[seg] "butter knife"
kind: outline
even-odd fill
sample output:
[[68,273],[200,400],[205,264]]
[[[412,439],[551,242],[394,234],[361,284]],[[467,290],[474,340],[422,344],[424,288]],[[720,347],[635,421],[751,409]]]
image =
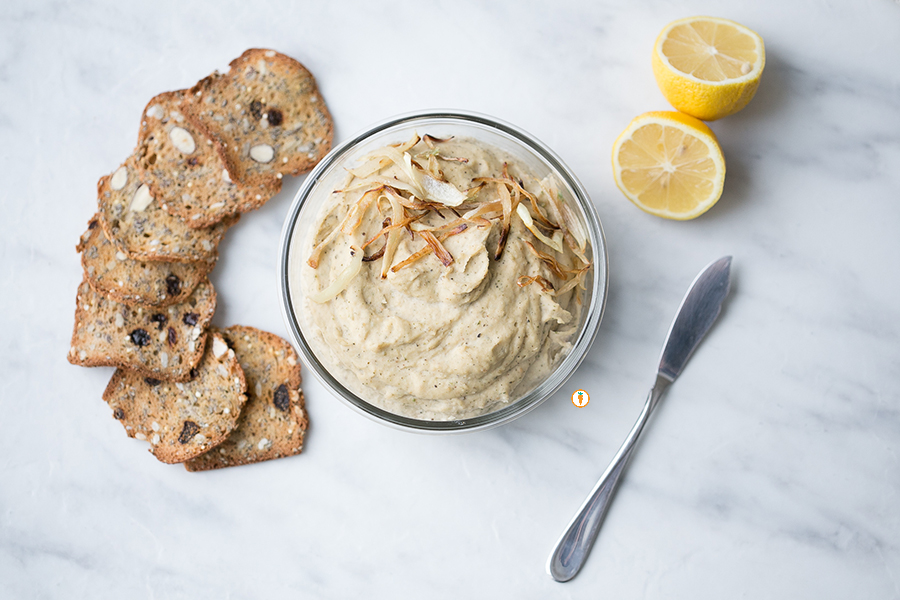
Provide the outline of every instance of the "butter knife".
[[560,538],[549,557],[546,570],[557,582],[570,581],[581,569],[593,545],[624,471],[632,455],[639,437],[650,416],[668,387],[680,374],[691,355],[720,313],[722,304],[730,289],[730,270],[732,257],[726,256],[711,263],[696,277],[684,298],[667,335],[662,351],[655,384],[649,394],[640,416],[622,446]]

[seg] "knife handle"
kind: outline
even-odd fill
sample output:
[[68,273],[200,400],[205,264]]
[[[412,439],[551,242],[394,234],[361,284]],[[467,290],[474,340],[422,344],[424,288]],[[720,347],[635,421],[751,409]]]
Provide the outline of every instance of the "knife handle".
[[571,580],[580,570],[592,547],[609,508],[621,478],[636,446],[636,442],[654,409],[671,381],[658,375],[656,383],[650,392],[640,415],[628,436],[607,468],[558,541],[548,560],[547,571],[554,580],[562,582]]

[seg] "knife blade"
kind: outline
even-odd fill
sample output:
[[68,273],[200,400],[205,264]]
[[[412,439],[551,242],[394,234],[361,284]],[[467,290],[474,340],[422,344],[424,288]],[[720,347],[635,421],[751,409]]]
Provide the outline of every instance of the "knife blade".
[[730,271],[732,256],[726,256],[708,265],[693,281],[679,308],[667,334],[660,359],[658,373],[673,382],[679,376],[688,360],[721,312],[721,306],[730,289]]

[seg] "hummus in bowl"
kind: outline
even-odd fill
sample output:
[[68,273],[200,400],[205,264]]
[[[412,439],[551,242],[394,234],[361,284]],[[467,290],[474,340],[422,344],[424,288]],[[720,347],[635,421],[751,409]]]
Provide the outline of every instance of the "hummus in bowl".
[[581,361],[596,334],[605,303],[607,278],[606,250],[600,223],[582,186],[552,152],[520,130],[490,118],[467,113],[433,112],[405,116],[383,122],[332,151],[309,176],[293,202],[282,236],[281,290],[284,314],[292,336],[312,368],[328,387],[353,407],[377,419],[402,428],[423,431],[459,431],[490,427],[524,414],[554,393]]

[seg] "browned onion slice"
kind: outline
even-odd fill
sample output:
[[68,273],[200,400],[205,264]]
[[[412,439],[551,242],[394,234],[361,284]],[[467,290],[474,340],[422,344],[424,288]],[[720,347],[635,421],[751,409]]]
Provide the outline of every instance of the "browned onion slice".
[[553,291],[554,288],[551,282],[541,276],[537,275],[538,276],[522,276],[518,278],[516,283],[520,287],[526,287],[532,283],[538,283],[544,292],[548,292]]
[[445,267],[451,265],[454,259],[433,233],[429,231],[421,231],[420,235],[435,255]]
[[[419,260],[434,251],[430,245],[426,244],[426,246],[391,268],[391,272],[396,272],[405,267]],[[437,236],[437,240],[441,242],[454,235],[461,233],[467,229],[467,224],[463,223],[450,230],[443,233]]]

